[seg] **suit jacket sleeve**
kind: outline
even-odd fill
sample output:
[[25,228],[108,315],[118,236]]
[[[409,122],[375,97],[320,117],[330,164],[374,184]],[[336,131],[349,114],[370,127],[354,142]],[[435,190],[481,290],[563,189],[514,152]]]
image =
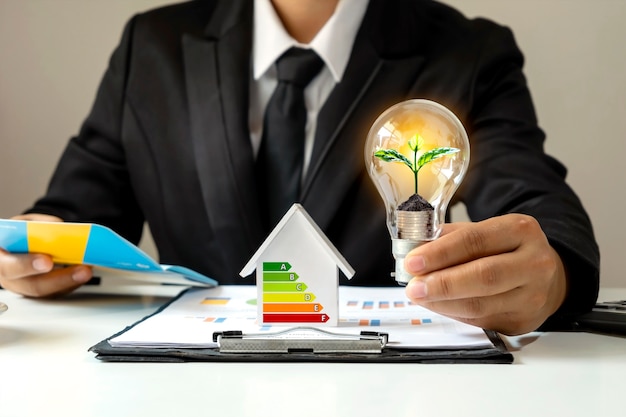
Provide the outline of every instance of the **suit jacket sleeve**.
[[545,153],[543,147],[545,135],[538,126],[530,94],[522,70],[523,58],[509,30],[478,19],[476,25],[483,28],[487,41],[480,50],[475,69],[470,76],[471,83],[469,103],[466,113],[466,124],[471,141],[471,160],[468,175],[457,195],[466,204],[469,216],[476,221],[507,213],[522,213],[531,215],[537,219],[550,242],[563,259],[569,278],[569,292],[565,303],[546,325],[552,324],[572,314],[589,310],[597,298],[599,281],[599,252],[590,220],[577,196],[566,183],[566,168],[555,159]]

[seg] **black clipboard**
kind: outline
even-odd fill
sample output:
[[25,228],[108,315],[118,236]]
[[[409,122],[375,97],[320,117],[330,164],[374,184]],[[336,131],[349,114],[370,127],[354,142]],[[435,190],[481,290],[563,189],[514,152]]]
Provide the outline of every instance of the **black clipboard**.
[[229,353],[223,352],[218,348],[170,348],[122,347],[110,345],[109,340],[124,333],[143,321],[159,313],[179,297],[175,297],[151,314],[138,321],[130,326],[90,347],[89,351],[95,353],[97,359],[106,362],[293,362],[334,362],[367,363],[437,363],[442,364],[463,363],[508,364],[513,363],[514,357],[508,350],[504,342],[496,332],[485,330],[486,334],[493,344],[493,347],[487,347],[460,349],[400,349],[383,346],[378,353],[366,353],[351,351],[315,352],[310,349],[294,349],[286,353],[248,352]]

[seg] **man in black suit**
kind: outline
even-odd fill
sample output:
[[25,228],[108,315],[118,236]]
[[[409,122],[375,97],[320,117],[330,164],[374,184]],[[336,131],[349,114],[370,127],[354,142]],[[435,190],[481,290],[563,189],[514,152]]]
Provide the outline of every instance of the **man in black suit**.
[[[63,154],[46,195],[18,219],[94,222],[107,225],[135,243],[139,241],[144,221],[149,223],[162,263],[185,265],[215,278],[223,284],[242,283],[237,274],[271,228],[261,216],[255,166],[263,129],[263,110],[276,82],[274,60],[292,45],[312,47],[326,65],[307,88],[308,127],[299,200],[357,271],[350,285],[394,285],[389,273],[393,267],[383,205],[365,170],[361,151],[369,128],[380,113],[393,104],[411,98],[427,98],[447,106],[462,120],[471,140],[471,160],[468,173],[453,202],[463,201],[474,223],[448,223],[439,239],[415,249],[406,259],[406,267],[415,277],[406,288],[408,297],[433,310],[479,326],[511,334],[533,331],[547,321],[589,309],[598,296],[599,256],[590,221],[576,196],[565,183],[566,168],[543,152],[544,133],[540,130],[522,70],[523,58],[509,30],[484,19],[469,20],[452,9],[434,1],[358,0],[205,0],[179,4],[138,15],[129,22],[100,87],[92,111]],[[7,289],[34,297],[67,293],[88,280],[92,273],[86,265],[55,270],[47,255],[0,255],[0,284]]]

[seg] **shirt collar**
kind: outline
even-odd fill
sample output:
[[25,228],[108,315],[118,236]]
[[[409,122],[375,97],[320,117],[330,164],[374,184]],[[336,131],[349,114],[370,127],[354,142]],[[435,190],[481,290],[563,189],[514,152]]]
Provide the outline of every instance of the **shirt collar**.
[[258,80],[274,63],[285,51],[294,46],[313,49],[320,56],[327,66],[336,82],[340,82],[348,62],[355,38],[368,5],[368,0],[340,0],[334,13],[310,44],[300,44],[288,34],[273,7],[270,0],[255,0],[254,6],[253,53],[253,69],[254,79]]

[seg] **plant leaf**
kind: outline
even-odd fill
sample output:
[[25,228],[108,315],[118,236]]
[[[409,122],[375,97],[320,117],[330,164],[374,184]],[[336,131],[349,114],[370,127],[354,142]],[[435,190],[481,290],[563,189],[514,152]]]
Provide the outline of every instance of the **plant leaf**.
[[417,152],[420,148],[422,148],[424,140],[419,133],[416,133],[408,142],[409,147],[413,152]]
[[404,155],[396,150],[392,149],[380,149],[374,153],[374,156],[386,162],[401,162],[405,164],[413,171],[413,166],[410,160]]
[[426,152],[420,156],[417,162],[418,167],[420,168],[428,163],[447,155],[455,153],[460,152],[460,149],[451,147],[439,147]]

